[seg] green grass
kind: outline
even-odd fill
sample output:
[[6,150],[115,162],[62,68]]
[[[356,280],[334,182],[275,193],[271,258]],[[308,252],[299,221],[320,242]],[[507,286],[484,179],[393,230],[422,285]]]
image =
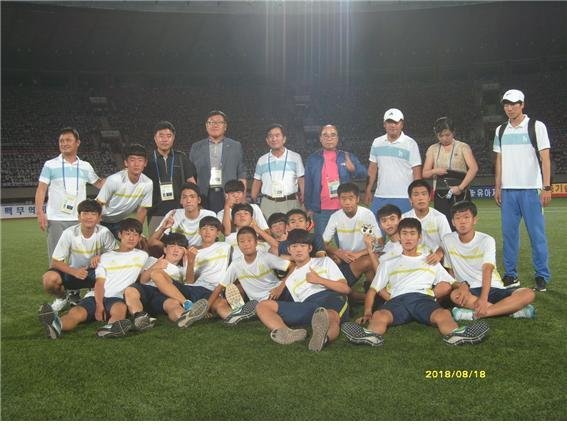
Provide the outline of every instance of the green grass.
[[[38,305],[51,299],[42,292],[40,279],[47,266],[45,236],[39,232],[34,220],[2,221],[1,318],[1,372],[2,420],[210,420],[214,419],[241,420],[544,420],[567,419],[566,309],[567,293],[564,277],[567,273],[566,256],[567,200],[555,200],[546,213],[553,278],[548,292],[537,296],[538,319],[532,321],[503,318],[488,319],[492,334],[482,345],[450,348],[444,344],[435,329],[413,324],[388,330],[383,348],[350,346],[343,337],[320,353],[310,353],[304,344],[279,346],[271,342],[268,333],[259,322],[246,322],[231,330],[217,322],[197,324],[186,330],[179,330],[162,317],[154,330],[119,340],[97,340],[94,335],[96,324],[85,325],[55,341],[46,339],[36,316]],[[492,202],[480,201],[479,230],[492,234],[500,241],[500,215]],[[462,370],[485,371],[485,379],[425,379],[427,370]],[[527,236],[523,230],[519,275],[525,286],[532,286],[531,256]],[[499,259],[501,243],[497,242]]]

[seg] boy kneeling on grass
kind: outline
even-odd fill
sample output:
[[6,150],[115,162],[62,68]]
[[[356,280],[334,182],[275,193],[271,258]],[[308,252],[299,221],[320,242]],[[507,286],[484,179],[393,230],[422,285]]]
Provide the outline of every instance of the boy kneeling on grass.
[[433,287],[441,282],[454,282],[454,280],[440,264],[428,264],[426,256],[418,253],[418,246],[421,235],[421,224],[416,218],[406,218],[399,221],[398,230],[403,251],[402,255],[388,260],[381,264],[369,290],[379,291],[390,284],[391,290],[390,297],[382,307],[372,314],[367,329],[356,323],[344,323],[341,328],[348,340],[353,343],[377,346],[383,345],[383,335],[390,326],[400,325],[414,320],[424,324],[436,326],[443,336],[443,340],[450,345],[473,344],[479,343],[487,336],[489,329],[485,322],[478,321],[466,327],[459,327],[452,317],[450,311],[441,307],[434,298]]
[[70,309],[68,313],[60,318],[48,303],[40,306],[39,319],[44,327],[49,338],[55,339],[61,336],[62,331],[72,331],[79,323],[108,320],[108,324],[97,330],[97,337],[123,337],[132,327],[131,321],[126,319],[127,307],[124,301],[124,290],[136,281],[148,257],[147,253],[135,248],[140,240],[142,232],[142,224],[135,219],[129,218],[120,222],[119,234],[120,238],[119,250],[103,253],[95,271],[96,277],[94,290],[87,294],[78,305]]
[[340,322],[348,315],[348,303],[345,296],[349,294],[350,290],[346,280],[336,264],[329,257],[311,258],[310,253],[312,249],[312,236],[306,230],[296,229],[289,232],[287,239],[289,243],[288,251],[296,267],[285,280],[285,285],[294,301],[272,300],[266,300],[259,303],[256,309],[258,316],[264,325],[271,331],[270,336],[273,341],[280,344],[289,344],[304,340],[307,335],[306,329],[292,329],[288,326],[302,326],[311,323],[312,327],[312,334],[308,347],[310,351],[321,351],[325,344],[338,338]]
[[443,237],[443,241],[447,255],[448,265],[453,271],[457,279],[462,282],[458,287],[451,292],[451,300],[459,307],[454,307],[452,311],[455,320],[472,320],[476,318],[509,315],[514,318],[535,318],[535,308],[531,303],[535,298],[534,292],[528,288],[512,289],[504,287],[502,280],[496,269],[496,251],[494,238],[481,232],[475,231],[475,226],[478,220],[476,205],[469,201],[463,201],[453,205],[451,209],[451,215],[456,231]]

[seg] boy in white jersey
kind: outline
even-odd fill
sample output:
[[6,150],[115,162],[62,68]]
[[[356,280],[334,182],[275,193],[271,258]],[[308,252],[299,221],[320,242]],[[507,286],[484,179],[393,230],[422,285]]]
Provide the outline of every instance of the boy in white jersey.
[[472,320],[476,318],[509,315],[515,318],[535,318],[535,307],[531,304],[535,298],[535,294],[531,289],[525,288],[517,289],[505,288],[499,274],[496,269],[495,240],[491,236],[474,230],[478,220],[476,205],[469,201],[463,201],[455,204],[451,209],[452,222],[456,229],[453,233],[444,236],[443,240],[450,266],[458,280],[464,282],[451,292],[451,299],[458,307],[453,308],[453,317],[457,320]]
[[54,295],[56,299],[51,305],[54,311],[61,311],[69,302],[74,305],[80,301],[79,292],[81,288],[93,288],[95,283],[95,275],[94,271],[98,264],[101,254],[115,248],[117,242],[109,230],[99,224],[102,208],[95,200],[87,199],[79,203],[77,209],[80,223],[64,230],[54,250],[51,262],[51,268],[44,274],[42,279],[44,288],[47,293]]
[[308,334],[305,329],[291,329],[290,326],[302,326],[311,323],[312,327],[312,334],[308,347],[311,351],[321,351],[325,344],[336,339],[340,332],[340,322],[348,317],[348,303],[346,297],[351,290],[337,265],[329,257],[311,258],[309,253],[312,249],[312,236],[306,230],[296,229],[289,232],[288,236],[289,246],[288,250],[296,267],[284,281],[293,301],[277,300],[266,300],[259,303],[256,309],[259,318],[270,331],[271,340],[280,344],[289,344],[304,340]]
[[132,326],[130,320],[126,319],[127,307],[123,299],[124,290],[136,281],[148,257],[147,253],[135,248],[139,242],[142,232],[142,224],[135,219],[129,218],[121,221],[119,234],[120,242],[119,250],[103,253],[96,269],[96,280],[94,290],[82,299],[78,305],[70,309],[68,313],[60,318],[48,303],[40,306],[39,318],[46,331],[48,338],[55,339],[59,337],[63,331],[71,331],[81,323],[108,320],[108,324],[97,330],[97,337],[118,337],[125,336]]
[[445,342],[452,345],[473,344],[481,342],[487,334],[489,329],[485,322],[475,322],[467,327],[459,327],[452,317],[450,311],[441,307],[434,298],[433,287],[440,282],[456,282],[440,264],[428,264],[424,255],[420,255],[418,251],[418,245],[421,233],[421,225],[418,219],[412,218],[405,218],[400,221],[398,229],[403,250],[403,254],[382,263],[372,284],[374,290],[378,291],[391,284],[391,298],[377,311],[372,315],[367,329],[355,323],[346,323],[342,325],[343,332],[349,341],[356,344],[365,344],[373,346],[383,345],[383,335],[390,326],[400,325],[415,320],[423,324],[436,326],[442,335]]
[[201,202],[201,198],[198,186],[193,183],[185,183],[182,187],[180,197],[180,203],[182,208],[173,210],[168,213],[148,241],[149,248],[154,248],[163,249],[163,242],[161,242],[161,238],[164,234],[172,232],[181,233],[185,235],[188,241],[188,246],[196,246],[202,243],[199,231],[199,223],[202,218],[206,216],[211,216],[216,217],[216,214],[212,211],[200,208]]
[[137,143],[126,147],[123,153],[125,169],[112,175],[107,178],[96,199],[99,203],[103,205],[102,224],[110,229],[115,237],[117,237],[120,221],[128,217],[131,213],[136,212],[136,217],[141,223],[145,222],[148,207],[150,209],[152,205],[153,181],[142,173],[147,163],[147,156],[145,148]]
[[[291,258],[288,251],[289,242],[287,240],[287,233],[295,229],[301,229],[309,231],[309,228],[311,221],[309,217],[305,211],[301,209],[293,209],[287,212],[286,217],[287,222],[285,234],[281,240],[279,240],[278,255],[283,258],[289,259]],[[324,242],[322,236],[318,234],[313,234],[313,248],[310,254],[313,257],[321,257],[326,256],[326,247]]]
[[[232,208],[235,204],[247,204],[245,187],[243,182],[239,180],[231,180],[226,182],[224,187],[225,195],[225,202],[224,209],[217,213],[217,217],[223,225],[224,235],[229,236],[232,232],[234,227],[231,214]],[[253,218],[255,223],[263,230],[267,231],[269,227],[259,205],[250,203],[249,205],[253,208]]]

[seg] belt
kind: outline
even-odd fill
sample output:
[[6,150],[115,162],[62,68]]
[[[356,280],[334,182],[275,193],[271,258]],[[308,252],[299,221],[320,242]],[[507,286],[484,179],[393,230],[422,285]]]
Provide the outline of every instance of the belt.
[[263,196],[272,201],[277,202],[282,202],[290,200],[294,200],[297,199],[297,195],[295,194],[287,195],[289,196],[279,197],[275,198],[264,194]]

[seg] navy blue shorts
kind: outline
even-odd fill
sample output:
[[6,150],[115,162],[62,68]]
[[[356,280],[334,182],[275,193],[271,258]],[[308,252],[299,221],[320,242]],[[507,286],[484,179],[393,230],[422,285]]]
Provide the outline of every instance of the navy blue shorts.
[[[491,287],[489,293],[488,297],[488,301],[492,304],[498,303],[500,301],[508,297],[513,293],[515,289],[509,288],[495,288]],[[482,288],[478,287],[469,289],[472,294],[478,297],[480,296]]]
[[177,281],[173,281],[173,283],[177,288],[185,297],[193,302],[195,302],[201,299],[208,299],[212,293],[212,291],[204,287],[188,284],[183,284]]
[[347,284],[351,287],[356,283],[358,279],[353,273],[349,263],[344,262],[346,261],[340,261],[342,262],[338,264],[338,267],[347,281]]
[[140,294],[140,299],[142,303],[145,312],[156,315],[160,314],[164,314],[163,305],[167,298],[166,296],[159,291],[156,287],[149,285],[138,283],[131,285],[131,287],[136,289]]
[[49,271],[53,271],[59,274],[61,277],[64,288],[68,290],[72,290],[84,288],[93,288],[95,284],[96,279],[95,272],[95,268],[87,268],[88,276],[84,279],[79,279],[69,274],[63,272],[54,268],[50,268]]
[[312,295],[302,302],[286,301],[276,301],[278,305],[278,314],[288,326],[293,326],[306,325],[310,324],[313,314],[317,308],[322,307],[336,311],[341,318],[341,322],[348,320],[348,303],[345,297],[333,291],[325,290]]
[[392,313],[394,320],[392,325],[400,325],[414,320],[422,324],[431,325],[430,317],[433,312],[441,307],[434,298],[434,297],[419,293],[409,293],[397,296],[384,303],[380,310],[387,310]]
[[[90,296],[82,299],[78,305],[79,307],[83,307],[87,312],[87,318],[86,322],[95,321],[96,303],[94,296]],[[103,303],[107,321],[110,317],[110,312],[111,308],[114,304],[119,302],[124,303],[124,301],[122,298],[114,297],[107,298],[103,298]]]

